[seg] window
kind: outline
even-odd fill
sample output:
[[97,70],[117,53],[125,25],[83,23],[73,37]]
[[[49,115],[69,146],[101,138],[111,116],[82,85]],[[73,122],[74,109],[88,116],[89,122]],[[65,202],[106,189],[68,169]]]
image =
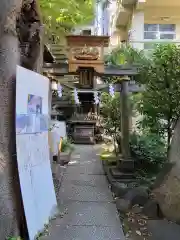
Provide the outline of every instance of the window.
[[91,29],[87,29],[82,31],[82,35],[91,35]]
[[175,24],[144,24],[144,39],[149,40],[172,40],[176,38],[176,29]]

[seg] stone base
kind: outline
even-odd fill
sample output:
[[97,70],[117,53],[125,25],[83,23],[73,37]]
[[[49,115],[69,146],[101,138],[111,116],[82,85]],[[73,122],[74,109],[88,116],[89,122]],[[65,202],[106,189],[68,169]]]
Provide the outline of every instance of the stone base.
[[131,180],[135,178],[134,174],[129,172],[124,172],[120,171],[120,169],[116,167],[112,168],[111,167],[110,171],[112,175],[115,179],[131,179]]
[[118,162],[118,167],[120,172],[125,172],[123,173],[128,172],[132,172],[130,173],[134,172],[135,166],[134,160],[130,158],[128,159],[124,159],[121,155],[120,158]]
[[63,165],[68,164],[71,158],[71,152],[59,152],[58,155],[57,159],[57,163]]
[[177,224],[170,222],[166,220],[148,220],[147,222],[147,226],[150,233],[151,231],[151,239],[158,240],[160,239],[165,240],[179,240],[180,238],[180,226]]

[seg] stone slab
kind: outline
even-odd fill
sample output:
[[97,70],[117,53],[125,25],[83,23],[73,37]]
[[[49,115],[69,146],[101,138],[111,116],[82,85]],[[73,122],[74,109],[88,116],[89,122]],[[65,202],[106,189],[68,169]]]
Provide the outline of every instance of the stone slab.
[[99,175],[105,175],[101,165],[100,166],[100,162],[99,164],[95,164],[90,162],[89,164],[85,164],[73,165],[69,165],[66,173],[69,174],[82,174]]
[[118,170],[117,167],[112,167],[111,169],[110,167],[110,172],[115,179],[130,179],[135,178],[134,174],[125,172],[120,172],[119,168]]
[[[120,226],[120,222],[118,214],[116,209],[116,205],[113,203],[90,202],[70,202],[69,204],[65,203],[66,204],[61,204],[60,209],[60,213],[65,213],[63,217],[63,223],[69,225],[80,225],[85,226],[83,225],[90,226],[106,226],[111,227],[115,226],[118,227]],[[58,224],[61,225],[61,219]]]
[[107,186],[103,186],[99,187],[100,186],[95,187],[87,186],[78,186],[71,184],[66,185],[63,181],[59,194],[60,199],[64,200],[79,201],[93,201],[106,202],[113,201],[113,199],[112,194],[110,190]]
[[94,187],[99,186],[106,186],[107,188],[107,180],[105,176],[103,175],[93,175],[81,174],[77,174],[71,173],[73,174],[65,174],[63,179],[63,183],[66,185],[70,183],[71,184],[73,184],[77,186],[90,186]]
[[166,220],[149,220],[148,223],[148,228],[149,232],[153,235],[150,238],[150,240],[179,240],[180,238],[180,226],[174,223],[171,223]]
[[47,240],[47,239],[55,240],[59,239],[58,240],[62,239],[63,240],[125,240],[125,238],[121,228],[109,227],[89,226],[68,226],[60,225],[62,226],[58,226],[56,230],[52,232],[50,236],[42,238],[42,240]]
[[61,215],[58,218],[52,221],[49,230],[50,235],[40,239],[43,240],[111,240],[125,240],[121,224],[117,212],[115,204],[104,173],[101,162],[96,154],[98,149],[97,146],[85,146],[77,145],[69,163],[63,178],[60,190],[58,196],[58,201]]

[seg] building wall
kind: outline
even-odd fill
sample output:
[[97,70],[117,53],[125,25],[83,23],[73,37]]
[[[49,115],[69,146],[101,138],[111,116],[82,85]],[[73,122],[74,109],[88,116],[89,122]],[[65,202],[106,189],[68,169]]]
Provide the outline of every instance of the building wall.
[[142,42],[143,42],[144,38],[144,12],[138,11],[136,12],[135,12],[132,19],[131,28],[129,34],[129,40],[133,42],[132,45],[134,47],[139,49],[143,49],[144,46]]
[[127,31],[124,29],[119,29],[116,27],[117,15],[118,4],[117,1],[110,1],[109,8],[109,32],[110,40],[109,51],[110,51],[118,45],[119,45],[121,41],[127,38]]
[[[150,42],[151,40],[145,40],[144,37],[144,24],[175,24],[176,26],[176,38],[172,41],[179,43],[180,43],[180,16],[179,11],[180,13],[180,7],[174,8],[168,7],[149,7],[145,9],[140,11],[135,10],[132,19],[129,33],[130,33],[129,41],[131,42],[133,47],[140,49],[144,49],[144,42]],[[156,41],[161,42],[166,41],[170,42],[173,40],[153,40],[151,41]]]

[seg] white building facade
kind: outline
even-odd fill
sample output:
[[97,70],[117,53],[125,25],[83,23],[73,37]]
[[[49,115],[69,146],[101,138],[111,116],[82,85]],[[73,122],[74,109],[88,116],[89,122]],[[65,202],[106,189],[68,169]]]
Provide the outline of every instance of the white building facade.
[[155,43],[164,43],[171,42],[179,44],[180,42],[180,1],[178,0],[120,0],[118,7],[117,5],[115,23],[113,27],[119,32],[118,44],[122,41],[129,41],[133,47],[140,49],[152,49]]

